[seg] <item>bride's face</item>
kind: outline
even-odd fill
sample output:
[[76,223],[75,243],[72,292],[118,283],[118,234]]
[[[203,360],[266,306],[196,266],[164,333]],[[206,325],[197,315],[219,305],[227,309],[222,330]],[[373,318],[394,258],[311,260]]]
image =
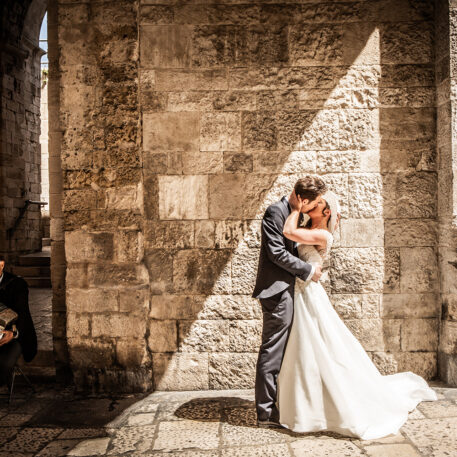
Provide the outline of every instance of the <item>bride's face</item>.
[[317,206],[306,214],[314,221],[312,222],[318,222],[324,219],[328,219],[330,216],[330,210],[326,200],[321,197],[319,197],[317,202]]

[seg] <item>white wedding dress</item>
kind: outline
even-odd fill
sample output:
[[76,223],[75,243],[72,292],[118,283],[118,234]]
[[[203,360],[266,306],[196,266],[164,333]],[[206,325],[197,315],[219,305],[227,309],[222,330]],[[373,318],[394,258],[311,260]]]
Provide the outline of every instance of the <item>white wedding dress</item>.
[[[396,434],[419,402],[437,400],[437,396],[424,379],[410,371],[383,376],[371,360],[359,342],[349,330],[334,309],[323,286],[313,281],[305,282],[297,278],[295,283],[294,318],[277,382],[278,386],[277,403],[280,414],[280,423],[289,429],[298,432],[332,431],[366,440],[379,438],[391,434]],[[332,235],[326,231],[328,242],[325,251],[318,252],[314,246],[298,245],[299,258],[311,263],[325,264],[333,241]]]

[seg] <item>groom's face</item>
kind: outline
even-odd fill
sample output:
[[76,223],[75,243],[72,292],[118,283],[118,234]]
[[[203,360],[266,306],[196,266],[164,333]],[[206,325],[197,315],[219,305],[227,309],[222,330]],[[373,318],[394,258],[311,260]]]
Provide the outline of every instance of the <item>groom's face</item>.
[[312,201],[305,200],[302,206],[301,211],[303,213],[307,213],[310,211],[311,211],[316,208],[319,202],[322,198],[320,195],[314,200]]

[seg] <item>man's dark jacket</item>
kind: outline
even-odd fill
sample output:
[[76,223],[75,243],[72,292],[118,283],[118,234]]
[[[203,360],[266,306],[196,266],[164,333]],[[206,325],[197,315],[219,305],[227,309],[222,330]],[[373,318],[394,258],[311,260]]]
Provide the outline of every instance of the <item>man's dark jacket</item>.
[[4,271],[3,274],[3,279],[0,285],[0,302],[13,310],[18,314],[18,318],[16,322],[16,327],[19,332],[18,341],[20,343],[24,360],[28,362],[34,358],[37,352],[37,338],[33,322],[30,313],[28,302],[28,286],[25,280],[20,277]]
[[262,221],[261,232],[261,245],[256,284],[252,296],[261,299],[271,297],[283,291],[294,283],[296,277],[306,281],[312,269],[312,266],[298,258],[297,245],[296,243],[286,238],[283,234],[283,230],[285,222],[291,211],[287,198],[283,197],[280,201],[272,205],[267,208]]

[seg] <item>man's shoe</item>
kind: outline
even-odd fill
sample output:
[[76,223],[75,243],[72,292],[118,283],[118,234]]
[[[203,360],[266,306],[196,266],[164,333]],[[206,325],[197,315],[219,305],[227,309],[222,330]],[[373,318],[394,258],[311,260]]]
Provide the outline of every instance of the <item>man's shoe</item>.
[[257,426],[263,428],[282,428],[282,426],[279,422],[272,419],[267,419],[269,420],[257,420]]

